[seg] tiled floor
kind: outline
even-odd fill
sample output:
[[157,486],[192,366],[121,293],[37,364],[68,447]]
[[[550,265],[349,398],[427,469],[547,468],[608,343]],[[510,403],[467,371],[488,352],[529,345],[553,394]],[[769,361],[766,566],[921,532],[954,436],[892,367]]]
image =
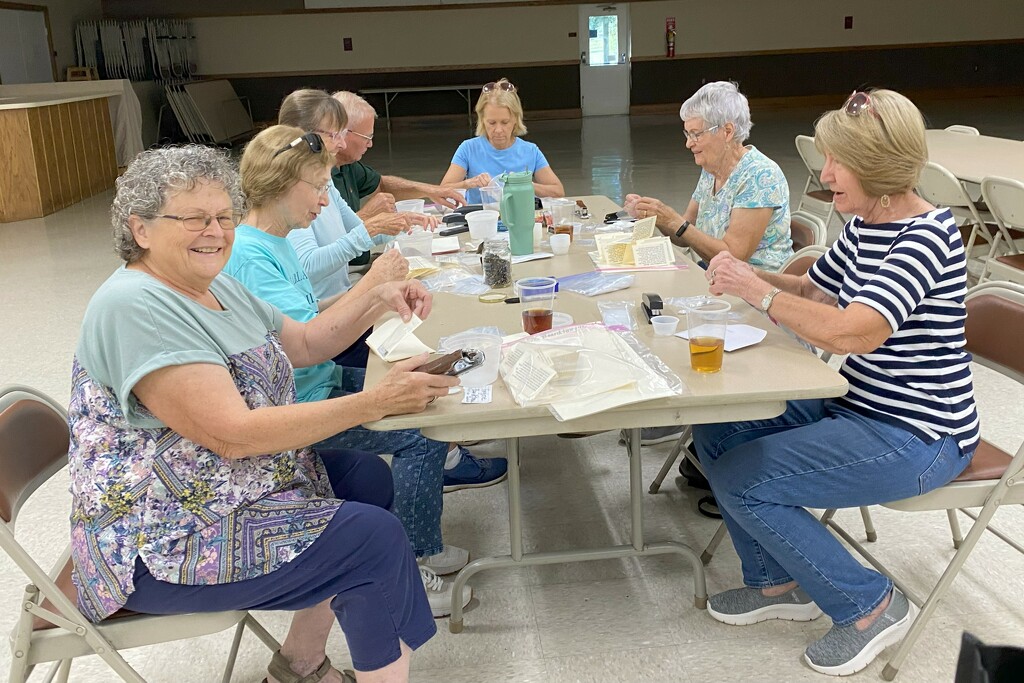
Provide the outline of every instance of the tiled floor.
[[[692,578],[687,564],[674,556],[482,572],[471,581],[479,602],[466,616],[466,632],[453,636],[442,619],[438,635],[413,657],[413,680],[422,682],[557,681],[822,681],[799,660],[804,647],[828,628],[826,618],[806,624],[768,623],[742,628],[723,626],[692,607]],[[107,193],[42,220],[0,225],[0,316],[6,322],[0,345],[0,384],[21,381],[67,402],[69,371],[82,313],[90,295],[118,264],[112,250],[107,215],[110,197]],[[543,436],[524,440],[523,480],[527,514],[524,526],[528,550],[628,540],[627,466],[615,433],[570,441]],[[530,139],[540,144],[570,194],[606,194],[617,200],[631,190],[653,195],[682,207],[699,174],[683,146],[676,117],[645,117],[531,123]],[[897,679],[907,683],[951,681],[961,631],[968,628],[986,641],[1024,645],[1024,558],[991,536],[982,541]],[[953,552],[942,513],[902,514],[879,509],[874,512],[879,538],[873,549],[918,588],[933,582]],[[439,179],[465,129],[450,127],[398,126],[390,141],[381,126],[367,161],[384,171],[424,180]],[[480,554],[507,553],[508,535],[504,486],[448,495],[444,523],[446,540]],[[229,633],[129,653],[129,659],[151,681],[215,681],[231,639]],[[694,491],[680,491],[669,478],[660,494],[645,497],[649,539],[672,538],[702,548],[717,526],[696,513]],[[793,135],[811,131],[817,110],[790,109],[756,113],[751,142],[782,165],[795,197],[807,178],[793,145]],[[933,128],[960,122],[976,126],[985,134],[1023,138],[1024,127],[1019,100],[986,99],[927,103],[923,108]],[[20,527],[31,549],[51,562],[67,540],[67,475],[61,472],[24,511]],[[986,436],[1013,451],[1020,443],[1024,392],[981,368],[976,375]],[[11,628],[24,580],[6,557],[0,561],[0,628]],[[739,575],[737,556],[726,542],[706,570],[711,592],[736,585]],[[246,638],[234,681],[261,681],[269,655],[252,638]],[[111,672],[94,656],[75,662],[72,681],[112,681]],[[644,479],[652,479],[671,445],[645,448]],[[1024,530],[1024,511],[1017,507],[996,517],[1009,530]],[[337,663],[347,661],[345,643],[336,629],[328,652]],[[278,635],[288,627],[285,614],[258,615]],[[839,515],[852,531],[863,534],[855,511]],[[864,680],[878,679],[881,660],[857,676]],[[500,443],[478,447],[482,454],[500,454]],[[0,672],[8,667],[9,651],[0,647]]]

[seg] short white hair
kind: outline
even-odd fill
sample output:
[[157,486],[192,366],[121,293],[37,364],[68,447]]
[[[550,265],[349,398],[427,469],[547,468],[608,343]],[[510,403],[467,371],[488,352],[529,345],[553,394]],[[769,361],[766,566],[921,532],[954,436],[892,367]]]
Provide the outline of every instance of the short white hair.
[[683,121],[694,118],[701,118],[708,127],[720,126],[731,122],[735,128],[734,136],[737,142],[742,143],[748,138],[752,126],[747,98],[740,92],[737,84],[729,81],[708,82],[681,105],[680,117]]
[[377,118],[377,113],[373,106],[362,97],[355,93],[348,91],[338,91],[333,93],[332,97],[340,103],[341,103],[347,114],[349,122],[361,122],[367,119],[373,119]]

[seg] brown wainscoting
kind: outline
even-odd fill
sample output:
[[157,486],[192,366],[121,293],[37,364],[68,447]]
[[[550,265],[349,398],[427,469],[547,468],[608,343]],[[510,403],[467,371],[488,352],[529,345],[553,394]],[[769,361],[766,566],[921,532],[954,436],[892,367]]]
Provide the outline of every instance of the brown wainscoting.
[[717,80],[735,80],[750,99],[830,96],[863,87],[887,87],[901,91],[981,89],[1019,86],[1024,68],[1024,41],[997,41],[980,44],[952,44],[823,51],[699,57],[684,59],[635,60],[632,66],[631,102],[634,107],[683,101],[705,82]]
[[[287,94],[299,88],[310,87],[331,91],[344,90],[356,91],[367,88],[485,83],[504,76],[517,85],[524,109],[528,111],[579,109],[580,103],[578,64],[572,63],[546,63],[541,66],[459,67],[433,71],[371,72],[288,75],[242,76],[229,78],[237,94],[250,99],[254,120],[275,120],[280,103]],[[466,102],[454,91],[402,93],[390,103],[391,118],[453,114],[465,116]],[[383,117],[384,105],[383,95],[371,95],[366,98]]]

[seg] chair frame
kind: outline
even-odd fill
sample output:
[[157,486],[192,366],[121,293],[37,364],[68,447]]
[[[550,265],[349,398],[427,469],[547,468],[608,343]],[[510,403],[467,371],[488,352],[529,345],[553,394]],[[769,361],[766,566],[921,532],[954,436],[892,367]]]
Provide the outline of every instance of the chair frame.
[[991,260],[997,251],[1000,238],[1009,236],[997,223],[994,237],[988,227],[995,221],[991,213],[980,211],[963,183],[946,168],[929,160],[923,169],[917,188],[918,194],[927,201],[935,205],[949,207],[960,225],[970,223],[971,229],[965,248],[966,258],[970,260],[975,243],[980,233],[984,231],[991,242],[985,260]]
[[838,216],[841,223],[845,220],[835,209],[834,201],[826,202],[811,196],[807,193],[814,191],[830,191],[829,187],[820,181],[820,174],[824,164],[819,165],[815,162],[821,157],[815,146],[813,137],[805,135],[796,135],[795,140],[796,149],[808,172],[808,176],[800,199],[797,206],[796,211],[806,211],[805,204],[820,208],[820,212],[811,210],[812,214],[822,216],[826,229],[831,223],[833,217]]
[[[234,637],[222,681],[229,683],[244,630],[248,628],[273,652],[281,647],[275,638],[247,611],[239,611],[169,615],[133,615],[120,617],[95,624],[90,621],[56,583],[56,578],[70,559],[70,543],[48,574],[15,538],[15,524],[21,507],[41,485],[67,464],[67,450],[60,453],[33,452],[30,457],[50,459],[12,502],[12,514],[9,522],[0,518],[0,546],[28,577],[17,621],[10,637],[12,655],[9,683],[24,683],[38,664],[54,663],[45,680],[68,681],[73,658],[96,653],[122,680],[134,683],[145,683],[144,678],[120,655],[120,650],[211,634],[235,627]],[[0,415],[22,401],[33,401],[45,406],[66,430],[67,413],[61,406],[41,392],[22,385],[10,385],[0,389]],[[36,616],[52,624],[54,628],[34,630],[33,623]],[[50,601],[49,609],[43,603],[43,599]]]
[[[909,512],[945,510],[950,520],[955,520],[958,511],[975,520],[970,530],[960,543],[955,543],[956,551],[934,587],[925,599],[910,589],[837,523],[833,520],[834,510],[826,511],[822,519],[835,533],[857,551],[875,568],[892,579],[894,583],[920,610],[911,628],[883,670],[883,678],[890,681],[894,679],[902,664],[984,532],[989,531],[1024,555],[1024,547],[989,524],[1000,505],[1024,504],[1024,443],[1015,453],[999,480],[954,481],[923,495],[884,504],[887,508]],[[1002,282],[979,284],[968,293],[967,301],[984,296],[1001,297],[1024,307],[1024,286]],[[1024,384],[1024,372],[998,364],[975,353],[975,361]],[[969,512],[968,507],[981,507],[978,513]]]
[[1011,221],[1007,215],[1007,210],[993,194],[996,187],[1011,188],[1021,193],[1022,205],[1024,205],[1024,183],[1012,179],[997,177],[985,177],[982,183],[982,195],[991,212],[998,228],[987,260],[979,280],[979,285],[994,275],[998,279],[1024,284],[1024,271],[998,261],[995,253],[1001,240],[1006,242],[1009,253],[1015,255],[1021,253],[1014,242],[1010,229],[1024,230],[1024,220]]
[[791,213],[791,222],[801,222],[808,225],[813,235],[813,241],[809,244],[805,245],[800,249],[813,246],[825,247],[828,243],[827,230],[827,226],[821,217],[816,214],[806,211],[796,210]]

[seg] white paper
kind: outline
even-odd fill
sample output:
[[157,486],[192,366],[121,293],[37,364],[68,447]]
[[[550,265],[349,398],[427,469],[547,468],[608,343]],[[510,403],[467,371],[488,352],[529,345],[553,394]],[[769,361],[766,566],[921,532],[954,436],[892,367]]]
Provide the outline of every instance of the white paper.
[[467,404],[487,404],[492,402],[492,385],[486,385],[488,386],[472,388],[468,387],[465,390],[462,403]]
[[633,224],[632,241],[636,242],[650,238],[655,235],[656,223],[656,217],[652,216],[637,221]]
[[366,340],[368,347],[379,357],[388,362],[398,361],[424,353],[434,352],[412,333],[423,322],[414,313],[409,322],[405,323],[397,316],[377,326]]
[[459,236],[453,235],[445,237],[434,237],[432,243],[432,254],[446,254],[456,252],[460,250]]
[[662,236],[640,240],[634,243],[633,248],[634,263],[638,266],[661,266],[673,264],[675,260],[671,242],[668,237]]
[[[726,329],[726,334],[724,351],[729,352],[757,344],[766,337],[767,331],[762,329],[743,324],[729,324]],[[688,340],[688,330],[684,330],[675,334],[675,336]]]
[[518,264],[530,261],[552,258],[553,254],[549,252],[536,252],[534,253],[511,257],[511,262],[514,264]]

